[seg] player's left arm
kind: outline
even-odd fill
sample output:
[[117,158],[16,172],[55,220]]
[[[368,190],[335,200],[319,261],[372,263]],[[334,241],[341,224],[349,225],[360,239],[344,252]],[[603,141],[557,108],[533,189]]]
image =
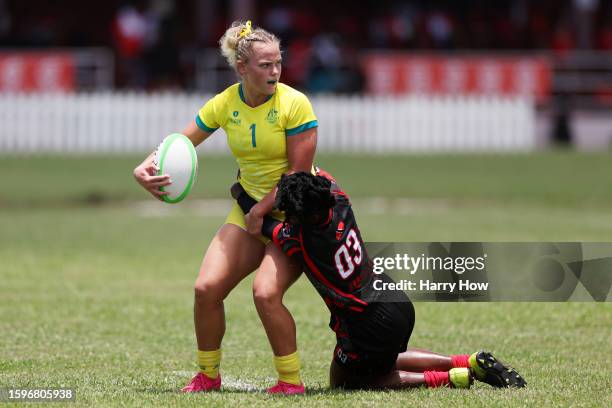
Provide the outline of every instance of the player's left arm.
[[317,128],[311,128],[293,136],[287,137],[287,152],[289,167],[288,175],[293,173],[302,171],[306,172],[310,172],[312,168],[317,142]]
[[294,99],[289,113],[285,131],[286,137],[287,155],[289,168],[287,174],[303,171],[310,172],[312,168],[317,142],[318,132],[318,122],[310,102],[306,96],[300,93]]

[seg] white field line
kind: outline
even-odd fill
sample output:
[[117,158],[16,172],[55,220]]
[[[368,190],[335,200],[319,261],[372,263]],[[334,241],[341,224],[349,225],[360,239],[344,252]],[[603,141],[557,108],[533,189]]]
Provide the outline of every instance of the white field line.
[[[204,217],[223,217],[227,215],[233,203],[232,199],[208,199],[188,200],[177,204],[168,204],[153,200],[139,201],[131,206],[139,216],[147,218],[193,215]],[[376,215],[392,214],[397,215],[408,215],[424,212],[447,212],[451,207],[447,200],[433,199],[392,198],[382,197],[373,197],[353,200],[353,208],[357,214]]]

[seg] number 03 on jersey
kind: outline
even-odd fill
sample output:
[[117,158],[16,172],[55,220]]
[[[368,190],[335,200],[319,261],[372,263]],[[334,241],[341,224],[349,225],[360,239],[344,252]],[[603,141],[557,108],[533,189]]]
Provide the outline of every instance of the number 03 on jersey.
[[336,268],[339,274],[343,279],[347,279],[355,270],[355,266],[360,266],[362,259],[362,249],[356,233],[354,229],[351,229],[348,234],[345,243],[336,251],[334,259],[335,259]]

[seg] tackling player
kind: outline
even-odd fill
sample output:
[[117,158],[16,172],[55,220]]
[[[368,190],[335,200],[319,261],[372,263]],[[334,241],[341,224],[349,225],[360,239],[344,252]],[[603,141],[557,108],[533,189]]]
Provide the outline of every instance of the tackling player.
[[[415,321],[414,308],[407,296],[401,292],[402,298],[389,302],[378,301],[376,293],[366,296],[365,289],[373,280],[372,263],[366,252],[348,197],[337,185],[332,176],[317,168],[317,175],[301,172],[281,176],[274,205],[286,215],[285,223],[266,216],[262,228],[263,235],[269,238],[288,255],[299,260],[307,276],[327,305],[331,313],[330,327],[336,334],[337,341],[330,370],[330,384],[332,388],[339,387],[354,389],[428,387],[448,386],[458,388],[469,388],[474,378],[496,387],[524,387],[527,383],[514,369],[504,364],[490,353],[482,351],[469,355],[447,356],[420,349],[406,349]],[[232,188],[232,194],[246,215],[256,203],[237,182]]]

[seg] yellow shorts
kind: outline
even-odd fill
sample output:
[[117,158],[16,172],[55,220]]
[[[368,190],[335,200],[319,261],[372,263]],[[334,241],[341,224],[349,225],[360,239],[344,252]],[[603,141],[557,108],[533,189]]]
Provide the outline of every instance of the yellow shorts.
[[[225,221],[226,224],[233,224],[246,231],[246,222],[244,213],[236,201],[234,203]],[[280,221],[284,221],[284,213],[274,209],[270,215],[274,218]],[[267,238],[263,236],[259,238],[263,243],[267,245],[271,241]]]

